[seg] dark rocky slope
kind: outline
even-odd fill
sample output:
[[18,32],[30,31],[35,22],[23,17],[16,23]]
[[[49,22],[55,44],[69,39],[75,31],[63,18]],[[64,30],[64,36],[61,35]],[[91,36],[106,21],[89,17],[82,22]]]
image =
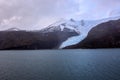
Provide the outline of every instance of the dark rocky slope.
[[44,33],[40,31],[0,31],[0,50],[24,50],[39,49],[53,49],[58,48],[58,47],[61,43],[67,39],[72,36],[79,35],[75,32],[70,32],[64,31],[60,32],[62,31],[52,32]]
[[92,49],[97,48],[120,48],[120,20],[111,20],[111,21],[100,24],[90,30],[87,37],[82,41],[78,44],[76,45],[66,47],[65,49],[71,49],[75,48],[73,49],[82,48],[94,48]]

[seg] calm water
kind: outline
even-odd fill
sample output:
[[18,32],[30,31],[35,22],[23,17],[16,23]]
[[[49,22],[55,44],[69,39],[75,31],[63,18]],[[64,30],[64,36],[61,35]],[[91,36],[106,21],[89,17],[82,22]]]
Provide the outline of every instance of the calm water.
[[120,49],[108,49],[106,50],[64,50],[60,51],[60,50],[35,51],[0,51],[0,80],[120,80]]

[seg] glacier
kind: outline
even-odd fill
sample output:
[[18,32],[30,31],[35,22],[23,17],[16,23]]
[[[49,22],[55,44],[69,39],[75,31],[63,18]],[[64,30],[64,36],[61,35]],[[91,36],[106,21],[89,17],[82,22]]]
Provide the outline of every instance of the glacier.
[[78,29],[76,29],[79,33],[80,31],[80,35],[71,37],[69,38],[64,42],[60,45],[59,49],[61,49],[67,46],[74,45],[80,42],[86,37],[88,33],[91,29],[99,24],[106,22],[110,20],[115,20],[120,19],[120,17],[118,16],[116,17],[112,17],[99,20],[79,20],[81,21],[72,20],[66,21],[66,23],[68,26],[69,28],[69,25],[74,26],[78,26],[76,28]]

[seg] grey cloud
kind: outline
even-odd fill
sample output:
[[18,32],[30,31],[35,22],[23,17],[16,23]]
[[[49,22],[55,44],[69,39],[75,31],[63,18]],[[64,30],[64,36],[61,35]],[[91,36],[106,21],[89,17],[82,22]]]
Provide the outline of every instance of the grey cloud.
[[[75,4],[78,4],[72,0],[1,0],[0,3],[0,22],[4,21],[2,20],[8,20],[9,22],[10,18],[11,18],[15,16],[18,17],[16,16],[20,17],[24,17],[17,23],[17,22],[12,25],[15,25],[25,27],[30,26],[34,24],[44,18],[45,18],[49,17],[48,18],[52,16],[56,18],[57,19],[61,17],[65,17],[67,15],[72,14],[77,11],[77,7],[75,6],[79,6]],[[9,25],[8,25],[8,26],[12,27]]]
[[77,5],[75,5],[73,0],[18,0],[20,1],[16,0],[6,0],[6,2],[4,0],[4,3],[7,3],[5,2],[10,3],[8,4],[1,4],[0,7],[0,11],[4,16],[6,13],[6,16],[10,16],[14,14],[15,15],[25,15],[23,16],[30,15],[42,15],[40,16],[46,15],[50,15],[55,13],[55,15],[66,14],[64,13],[68,14],[68,12],[72,12],[77,10],[74,10],[78,7],[73,7]]

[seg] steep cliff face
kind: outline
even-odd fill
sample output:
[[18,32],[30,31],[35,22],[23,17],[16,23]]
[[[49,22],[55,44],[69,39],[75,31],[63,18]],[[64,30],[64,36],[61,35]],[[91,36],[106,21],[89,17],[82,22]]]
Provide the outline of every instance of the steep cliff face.
[[82,41],[78,44],[76,45],[65,47],[69,49],[70,48],[120,48],[120,20],[112,20],[107,22],[106,22],[98,25],[90,30],[87,37]]

